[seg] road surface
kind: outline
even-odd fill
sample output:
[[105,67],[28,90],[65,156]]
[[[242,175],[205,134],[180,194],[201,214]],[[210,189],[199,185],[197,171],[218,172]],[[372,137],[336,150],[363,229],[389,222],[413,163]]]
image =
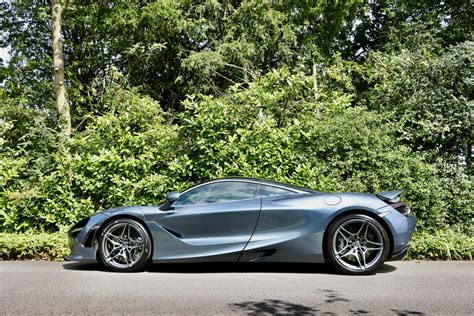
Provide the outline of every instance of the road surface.
[[252,264],[207,264],[153,265],[146,272],[125,274],[106,272],[99,265],[62,262],[0,262],[0,314],[49,314],[213,314],[304,314],[327,315],[341,314],[360,315],[436,315],[474,315],[474,262],[391,262],[383,266],[379,274],[368,276],[350,276],[338,275],[326,265]]

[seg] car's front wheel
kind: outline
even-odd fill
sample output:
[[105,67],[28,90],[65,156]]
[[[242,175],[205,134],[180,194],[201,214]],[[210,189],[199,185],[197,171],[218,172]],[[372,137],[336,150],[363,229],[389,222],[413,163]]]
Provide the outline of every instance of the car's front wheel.
[[150,259],[152,248],[151,239],[147,231],[142,224],[134,220],[126,218],[118,218],[106,224],[99,237],[99,254],[101,262],[109,269],[113,271],[126,272],[131,272],[138,271],[144,268]]
[[342,217],[335,221],[329,229],[325,244],[327,256],[334,267],[340,271],[347,274],[369,274],[375,272],[376,269],[382,265],[387,258],[389,253],[389,238],[385,229],[378,221],[368,216],[360,214],[351,214]]

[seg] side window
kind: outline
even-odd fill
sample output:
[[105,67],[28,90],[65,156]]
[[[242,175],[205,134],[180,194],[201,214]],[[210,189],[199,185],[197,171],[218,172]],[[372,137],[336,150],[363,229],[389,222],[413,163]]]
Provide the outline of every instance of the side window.
[[175,203],[175,205],[185,205],[204,204],[234,201],[254,198],[256,195],[256,190],[257,184],[244,182],[237,182],[225,181],[223,182],[213,183],[201,186],[181,195],[179,199]]
[[261,185],[259,189],[259,196],[261,197],[265,197],[282,195],[295,194],[292,191],[276,187],[264,185]]

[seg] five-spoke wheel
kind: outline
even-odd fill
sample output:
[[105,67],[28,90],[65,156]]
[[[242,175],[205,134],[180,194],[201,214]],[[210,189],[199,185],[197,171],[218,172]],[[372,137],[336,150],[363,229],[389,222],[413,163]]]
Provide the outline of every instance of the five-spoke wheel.
[[329,230],[325,245],[327,254],[331,263],[342,272],[352,274],[368,274],[374,272],[387,258],[389,250],[389,239],[387,233],[381,224],[371,217],[359,214],[351,214],[338,219],[331,226]]
[[114,220],[107,224],[102,231],[99,238],[99,255],[102,263],[108,268],[114,271],[136,271],[142,269],[147,263],[151,254],[151,239],[146,229],[139,222],[126,218]]

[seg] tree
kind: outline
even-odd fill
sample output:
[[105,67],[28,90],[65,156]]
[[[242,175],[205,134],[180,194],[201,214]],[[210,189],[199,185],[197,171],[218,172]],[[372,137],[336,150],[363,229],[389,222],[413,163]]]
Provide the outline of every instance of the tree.
[[[57,109],[55,97],[54,75],[54,67],[51,67],[53,57],[51,24],[52,20],[52,0],[23,0],[19,1],[0,2],[0,47],[8,49],[9,53],[9,59],[4,67],[0,67],[0,84],[4,89],[5,94],[14,99],[24,99],[23,104],[28,107],[44,111],[51,117],[49,128],[57,129]],[[64,70],[64,83],[67,88],[67,93],[72,125],[76,131],[84,126],[80,124],[85,116],[92,112],[102,112],[97,107],[103,91],[97,83],[102,81],[105,75],[107,67],[111,64],[112,58],[106,45],[109,38],[113,36],[108,29],[104,21],[110,11],[108,1],[83,0],[79,1],[69,1],[67,8],[64,12],[61,34],[63,44]]]
[[339,40],[339,48],[344,52],[343,56],[348,59],[363,60],[371,50],[383,50],[386,45],[391,43],[393,32],[405,29],[406,33],[399,32],[400,40],[409,39],[421,30],[406,28],[407,23],[413,26],[426,25],[431,34],[445,47],[472,39],[474,16],[472,12],[472,5],[470,0],[426,0],[422,1],[404,0],[383,0],[371,1],[365,0],[363,5],[358,7],[357,12],[351,21],[348,28],[342,30]]
[[110,49],[115,57],[114,63],[121,71],[129,76],[130,82],[133,86],[140,86],[144,92],[160,102],[167,110],[182,111],[181,102],[189,94],[202,93],[216,95],[225,94],[228,88],[236,83],[247,85],[255,78],[271,70],[284,66],[294,67],[303,63],[310,69],[315,61],[319,62],[331,56],[337,51],[337,45],[333,45],[334,39],[351,20],[356,9],[363,2],[359,0],[345,1],[303,1],[287,0],[281,1],[259,0],[233,1],[174,1],[165,0],[147,3],[128,1],[119,2],[112,7],[106,21],[109,33]]
[[60,0],[52,0],[52,43],[53,49],[54,71],[55,90],[57,110],[61,122],[64,126],[64,131],[69,138],[72,129],[71,124],[70,107],[65,84],[64,67],[63,41],[62,38],[62,20],[69,1],[65,0],[63,4],[61,4]]
[[473,104],[474,86],[471,78],[472,74],[472,64],[474,60],[474,42],[469,41],[444,49],[430,43],[425,39],[424,45],[419,45],[415,48],[402,48],[398,50],[389,52],[372,52],[368,57],[366,65],[368,69],[369,81],[373,86],[367,93],[365,97],[369,108],[382,112],[398,126],[398,138],[414,150],[428,154],[433,162],[442,157],[448,162],[457,163],[461,156],[469,165],[471,157],[470,141],[471,133],[470,118]]

